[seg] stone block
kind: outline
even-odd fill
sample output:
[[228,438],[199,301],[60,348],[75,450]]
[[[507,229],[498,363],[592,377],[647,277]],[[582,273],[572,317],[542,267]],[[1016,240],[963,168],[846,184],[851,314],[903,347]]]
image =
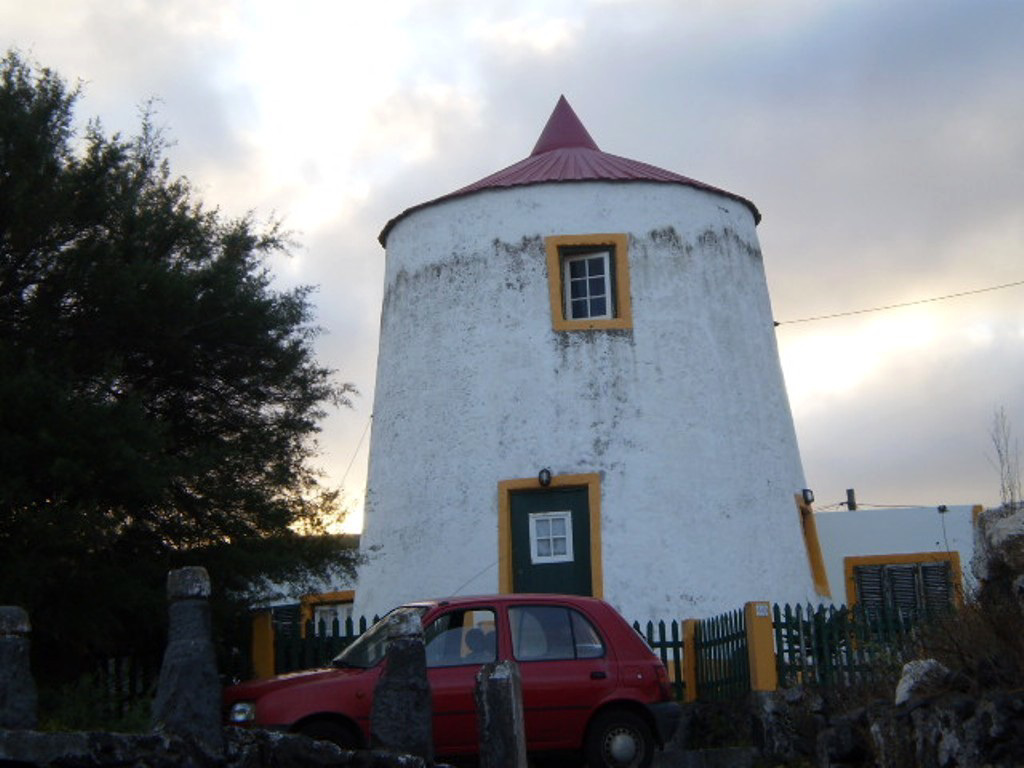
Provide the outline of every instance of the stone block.
[[371,738],[374,744],[389,750],[419,756],[430,762],[433,758],[432,708],[431,691],[427,677],[422,627],[417,612],[398,610],[390,617],[389,636],[385,667],[375,689],[371,712]]
[[510,660],[483,665],[476,676],[475,697],[480,745],[479,768],[527,768],[521,681],[518,665]]
[[38,699],[37,691],[31,671],[30,656],[30,634],[31,628],[27,612],[18,606],[0,606],[0,728],[16,730],[36,728]]

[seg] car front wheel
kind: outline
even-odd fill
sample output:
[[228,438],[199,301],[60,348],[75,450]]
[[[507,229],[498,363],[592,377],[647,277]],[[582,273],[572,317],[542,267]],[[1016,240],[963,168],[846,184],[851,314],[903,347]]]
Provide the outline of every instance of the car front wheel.
[[589,768],[647,768],[652,761],[655,744],[650,727],[643,718],[631,712],[620,710],[612,710],[598,715],[588,728],[585,751]]
[[313,739],[331,742],[344,749],[353,750],[361,747],[361,742],[354,728],[342,723],[328,720],[314,720],[302,725],[297,732]]

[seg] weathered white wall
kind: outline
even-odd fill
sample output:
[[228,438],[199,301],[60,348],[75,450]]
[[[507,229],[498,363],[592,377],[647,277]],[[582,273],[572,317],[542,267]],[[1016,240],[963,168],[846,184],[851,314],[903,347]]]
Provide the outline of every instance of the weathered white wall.
[[970,565],[974,547],[973,506],[948,506],[946,513],[939,512],[937,507],[924,507],[845,510],[815,513],[815,520],[834,604],[844,604],[848,602],[843,561],[845,557],[940,552],[959,552],[965,588],[971,589]]
[[[546,465],[556,474],[601,472],[604,596],[630,618],[705,616],[757,599],[807,600],[813,592],[793,496],[804,480],[776,346],[762,260],[750,209],[729,198],[672,184],[576,182],[487,191],[422,208],[399,221],[389,235],[363,546],[369,561],[361,570],[356,599],[356,614],[377,612],[412,598],[490,592],[498,589],[498,481],[533,476]],[[629,258],[633,315],[632,331],[560,332],[552,331],[544,236],[623,232],[630,234]]]

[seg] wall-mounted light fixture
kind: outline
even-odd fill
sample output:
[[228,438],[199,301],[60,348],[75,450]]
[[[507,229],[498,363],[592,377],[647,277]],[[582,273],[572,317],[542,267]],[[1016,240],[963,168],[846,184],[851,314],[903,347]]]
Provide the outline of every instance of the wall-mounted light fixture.
[[538,481],[541,486],[546,488],[551,484],[552,474],[549,468],[544,468],[539,471],[538,476]]
[[812,490],[808,488],[804,488],[801,492],[803,500],[807,504],[813,503],[815,498]]

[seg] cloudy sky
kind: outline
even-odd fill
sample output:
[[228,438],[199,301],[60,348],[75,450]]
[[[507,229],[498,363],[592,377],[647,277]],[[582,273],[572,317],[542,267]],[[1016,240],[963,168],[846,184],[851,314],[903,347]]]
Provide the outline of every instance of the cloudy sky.
[[1024,285],[895,309],[806,322],[795,321],[958,294],[1024,281],[1024,7],[1015,0],[872,2],[808,0],[547,0],[536,2],[465,0],[354,2],[251,0],[0,0],[0,48],[16,47],[85,87],[78,117],[99,116],[108,131],[134,132],[140,105],[152,97],[172,141],[172,168],[193,181],[206,201],[233,215],[249,210],[282,218],[302,244],[273,267],[281,286],[316,284],[321,359],[362,391],[353,408],[331,415],[322,434],[323,468],[358,508],[365,482],[366,432],[372,406],[384,253],[375,238],[387,220],[408,207],[451,191],[527,156],[560,94],[564,93],[602,150],[658,165],[754,200],[764,216],[759,228],[782,358],[807,477],[822,508],[843,500],[850,486],[863,504],[997,504],[1000,487],[989,434],[995,409],[1004,407],[1017,435],[1024,437]]

